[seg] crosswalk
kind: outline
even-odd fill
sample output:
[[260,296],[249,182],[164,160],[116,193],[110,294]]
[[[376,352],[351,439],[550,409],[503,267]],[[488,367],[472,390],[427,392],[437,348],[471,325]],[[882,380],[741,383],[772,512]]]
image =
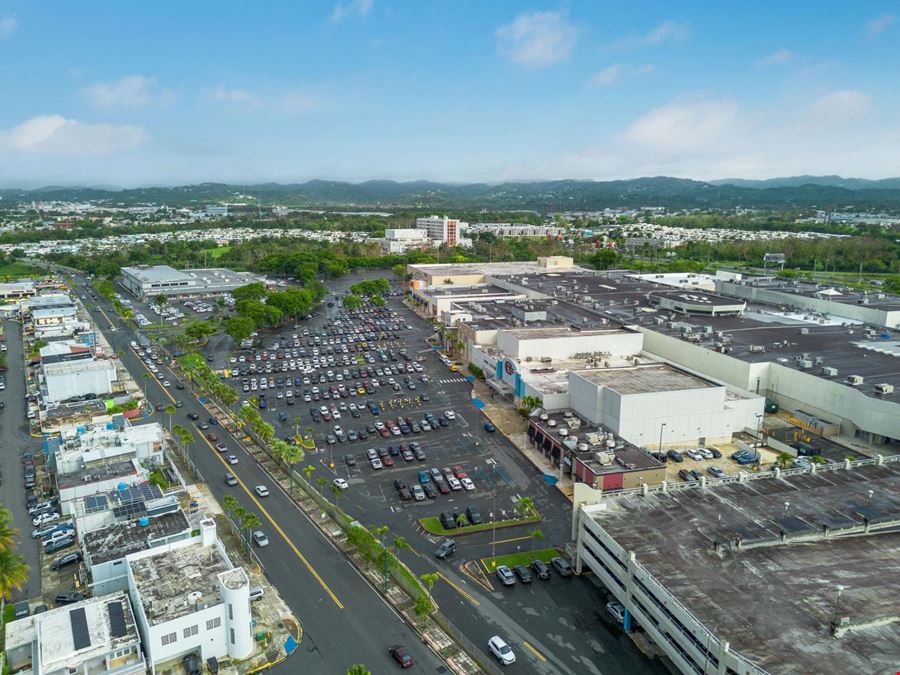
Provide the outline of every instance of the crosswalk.
[[456,377],[454,378],[450,378],[442,379],[438,381],[441,384],[458,383],[467,382],[466,378],[462,377]]

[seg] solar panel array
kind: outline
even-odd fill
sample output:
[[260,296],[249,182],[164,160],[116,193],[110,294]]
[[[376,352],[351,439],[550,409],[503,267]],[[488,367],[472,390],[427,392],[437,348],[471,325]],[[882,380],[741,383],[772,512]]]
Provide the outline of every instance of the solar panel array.
[[129,517],[140,514],[146,513],[146,505],[144,501],[140,500],[126,503],[113,509],[113,513],[115,517]]
[[69,614],[73,639],[73,645],[75,650],[80,650],[90,646],[91,642],[86,616],[85,608],[80,607],[75,609],[71,610]]
[[124,614],[124,610],[121,601],[112,602],[107,605],[107,610],[109,618],[111,633],[113,637],[124,637],[127,633],[127,628]]
[[121,504],[138,501],[147,501],[161,498],[163,495],[162,490],[155,484],[146,483],[127,487],[121,490],[117,490],[112,493],[114,500]]
[[84,498],[85,509],[86,513],[92,513],[105,511],[108,507],[108,501],[106,495],[92,495]]

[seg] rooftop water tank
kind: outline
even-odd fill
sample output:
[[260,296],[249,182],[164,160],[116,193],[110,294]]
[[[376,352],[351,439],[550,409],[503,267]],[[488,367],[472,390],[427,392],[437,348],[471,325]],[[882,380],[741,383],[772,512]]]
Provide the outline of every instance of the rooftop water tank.
[[138,523],[140,527],[145,527],[149,526],[150,522],[149,518],[145,516],[138,518]]

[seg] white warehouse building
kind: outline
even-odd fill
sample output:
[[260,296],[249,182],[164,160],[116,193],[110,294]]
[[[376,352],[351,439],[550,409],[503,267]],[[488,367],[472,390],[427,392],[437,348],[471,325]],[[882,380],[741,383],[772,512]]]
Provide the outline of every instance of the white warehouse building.
[[64,401],[74,397],[89,394],[103,395],[111,392],[113,388],[113,383],[117,378],[115,365],[109,360],[82,360],[47,364],[42,367],[44,379],[45,394],[44,399],[51,402]]

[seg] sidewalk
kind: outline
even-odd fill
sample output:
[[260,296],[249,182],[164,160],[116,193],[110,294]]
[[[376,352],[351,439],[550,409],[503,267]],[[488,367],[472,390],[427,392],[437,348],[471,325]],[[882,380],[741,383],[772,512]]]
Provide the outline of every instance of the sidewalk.
[[528,460],[545,475],[551,475],[557,479],[555,486],[567,499],[571,500],[574,491],[573,482],[570,477],[564,475],[560,476],[560,470],[555,466],[529,443],[527,436],[527,422],[509,402],[495,397],[494,390],[484,383],[476,380],[473,384],[472,396],[481,400],[483,404],[482,411],[501,434],[507,437]]

